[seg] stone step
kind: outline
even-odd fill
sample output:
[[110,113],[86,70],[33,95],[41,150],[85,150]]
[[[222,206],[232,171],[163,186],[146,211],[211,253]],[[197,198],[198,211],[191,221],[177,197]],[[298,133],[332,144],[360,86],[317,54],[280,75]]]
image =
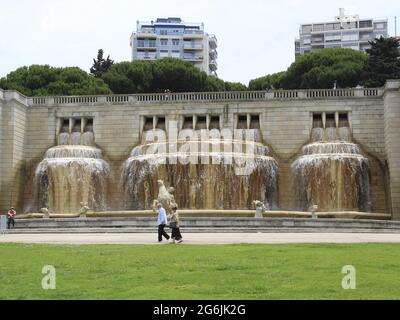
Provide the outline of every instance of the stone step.
[[[393,233],[400,234],[400,229],[376,228],[192,228],[181,228],[181,233]],[[7,233],[12,234],[62,234],[103,233],[157,233],[157,228],[151,228],[147,227],[143,228],[134,228],[126,227],[124,228],[42,228],[20,229],[15,229],[7,230]],[[166,228],[167,233],[171,231],[170,229]]]
[[[232,230],[245,228],[258,230],[271,228],[276,229],[281,228],[283,229],[288,228],[293,229],[297,228],[338,229],[387,229],[400,230],[400,221],[375,220],[341,219],[322,219],[300,218],[264,218],[258,219],[252,218],[236,217],[210,218],[182,218],[180,224],[182,228],[206,229],[208,228],[222,230],[225,228]],[[18,230],[27,229],[58,229],[81,228],[126,228],[141,229],[148,228],[153,229],[157,227],[155,219],[150,217],[120,218],[66,218],[62,219],[58,218],[46,219],[20,219],[16,221],[16,227]]]

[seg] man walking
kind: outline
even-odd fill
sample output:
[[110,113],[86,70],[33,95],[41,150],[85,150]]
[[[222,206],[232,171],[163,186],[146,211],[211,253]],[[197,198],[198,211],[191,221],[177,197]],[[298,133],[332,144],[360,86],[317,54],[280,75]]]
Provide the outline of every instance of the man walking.
[[8,210],[7,215],[7,226],[9,230],[12,222],[13,229],[15,225],[14,218],[16,214],[16,210],[12,207]]
[[166,212],[161,203],[159,203],[157,204],[158,214],[158,241],[162,243],[162,239],[163,235],[168,241],[170,239],[169,235],[166,233],[164,229],[167,224],[168,224]]

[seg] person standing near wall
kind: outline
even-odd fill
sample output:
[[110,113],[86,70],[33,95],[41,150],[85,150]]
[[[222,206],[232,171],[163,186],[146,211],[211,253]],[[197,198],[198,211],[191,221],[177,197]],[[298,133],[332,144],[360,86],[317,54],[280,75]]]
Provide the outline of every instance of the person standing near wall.
[[14,229],[15,226],[15,222],[14,219],[16,215],[16,210],[12,207],[8,210],[7,215],[7,226],[9,230],[11,226],[11,222]]

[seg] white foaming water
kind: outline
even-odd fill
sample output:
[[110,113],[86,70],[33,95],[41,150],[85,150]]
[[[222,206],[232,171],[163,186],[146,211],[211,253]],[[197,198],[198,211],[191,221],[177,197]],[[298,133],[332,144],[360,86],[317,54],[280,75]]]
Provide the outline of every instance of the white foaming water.
[[73,132],[72,134],[71,132],[70,139],[70,144],[75,145],[81,145],[81,138],[82,134],[79,132]]
[[350,142],[351,140],[351,129],[348,127],[342,127],[338,128],[325,128],[327,129],[319,128],[313,128],[311,132],[311,141],[314,142]]
[[82,135],[82,144],[86,146],[93,146],[94,144],[94,133],[92,132],[84,132]]
[[58,145],[69,145],[70,136],[69,133],[60,133],[58,137]]
[[86,146],[57,146],[47,150],[45,156],[46,159],[57,158],[88,158],[99,159],[102,157],[102,153],[100,149],[94,147]]
[[306,155],[329,154],[361,154],[361,150],[357,145],[353,143],[339,142],[327,142],[321,143],[317,142],[315,143],[309,144],[303,147],[303,154]]
[[292,168],[299,205],[301,210],[308,210],[311,205],[318,205],[319,211],[352,210],[358,210],[365,211],[368,201],[369,193],[368,160],[362,153],[361,147],[351,142],[351,130],[347,127],[341,128],[316,128],[312,129],[311,138],[312,143],[304,146],[302,150],[303,154],[292,164]]
[[78,213],[83,203],[89,206],[93,211],[104,210],[107,208],[107,192],[108,182],[110,175],[110,168],[106,161],[102,160],[102,153],[100,149],[94,147],[78,145],[74,146],[68,145],[64,145],[51,148],[45,153],[45,158],[38,166],[35,173],[35,196],[38,210],[43,207],[49,208],[50,212],[65,213]]
[[[260,130],[240,130],[229,136],[228,131],[212,130],[199,130],[183,129],[178,134],[177,144],[171,147],[167,141],[160,143],[159,139],[156,143],[148,139],[141,139],[144,143],[134,148],[129,159],[124,163],[121,175],[120,186],[125,195],[126,203],[131,203],[124,208],[129,209],[149,208],[149,199],[156,198],[154,183],[157,179],[167,180],[177,188],[176,195],[179,207],[200,209],[205,208],[250,208],[252,199],[271,202],[276,186],[278,164],[273,157],[268,156],[269,152],[268,147],[262,144]],[[153,129],[148,136],[146,131],[142,136],[155,137]],[[163,132],[157,131],[157,135],[163,136]],[[255,138],[251,141],[244,141],[240,139],[247,139]]]

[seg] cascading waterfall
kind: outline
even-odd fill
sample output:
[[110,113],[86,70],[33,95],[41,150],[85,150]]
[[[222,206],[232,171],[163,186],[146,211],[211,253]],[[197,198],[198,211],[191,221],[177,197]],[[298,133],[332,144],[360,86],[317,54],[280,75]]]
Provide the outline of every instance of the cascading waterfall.
[[[270,157],[268,147],[261,143],[261,132],[255,129],[247,130],[237,130],[234,138],[223,138],[223,132],[217,129],[207,130],[200,130],[184,129],[180,131],[175,146],[166,140],[148,141],[145,137],[165,136],[165,132],[159,129],[144,132],[141,144],[132,150],[130,158],[124,163],[121,178],[121,185],[125,198],[125,209],[135,210],[151,208],[153,200],[157,198],[158,192],[157,180],[162,180],[174,188],[175,199],[180,208],[191,209],[244,209],[251,208],[253,200],[259,200],[271,204],[276,186],[278,165],[274,158]],[[246,140],[246,134],[255,137],[253,141]],[[176,159],[176,163],[171,163],[170,159]]]
[[93,210],[100,211],[107,209],[107,188],[110,171],[109,165],[102,158],[102,151],[95,147],[89,145],[94,145],[94,139],[93,132],[77,133],[75,132],[71,134],[67,133],[59,134],[58,140],[61,145],[51,148],[46,152],[44,160],[38,166],[35,173],[35,186],[36,206],[38,210],[43,207],[48,208],[50,212],[63,213],[78,213],[83,203]]
[[339,128],[313,128],[311,136],[312,142],[302,148],[303,155],[293,163],[292,167],[299,205],[302,210],[309,210],[310,205],[318,205],[318,211],[344,211],[348,210],[363,211],[367,211],[369,190],[368,159],[364,157],[361,150],[358,145],[350,142],[351,138],[351,132],[349,127],[341,127]]

